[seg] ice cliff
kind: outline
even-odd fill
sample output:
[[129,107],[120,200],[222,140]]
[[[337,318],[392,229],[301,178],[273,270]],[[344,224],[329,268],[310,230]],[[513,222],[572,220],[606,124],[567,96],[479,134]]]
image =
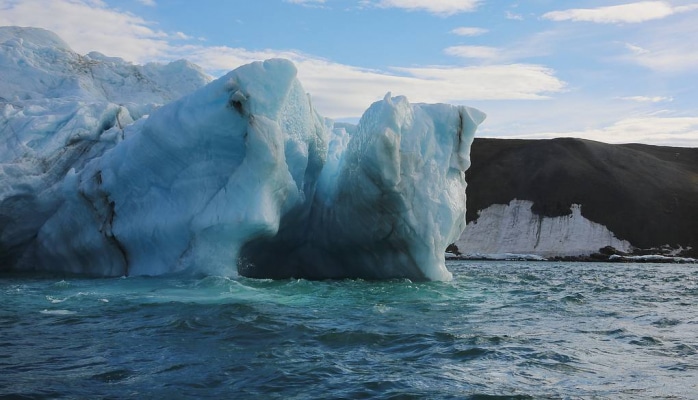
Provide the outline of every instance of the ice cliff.
[[0,265],[2,269],[55,270],[102,275],[155,275],[186,270],[228,274],[239,268],[240,274],[257,277],[449,279],[443,257],[446,246],[456,240],[465,226],[465,171],[470,165],[469,152],[475,130],[485,114],[465,106],[411,104],[403,97],[387,97],[368,108],[356,130],[350,134],[318,115],[298,80],[292,62],[277,59],[245,65],[212,82],[194,66],[183,61],[165,65],[136,66],[99,54],[77,55],[51,32],[21,28],[0,28],[1,108],[0,130]]
[[469,223],[462,235],[455,243],[460,252],[467,255],[478,254],[533,254],[545,257],[589,255],[598,252],[602,247],[610,246],[622,252],[629,252],[633,249],[628,241],[619,239],[603,225],[591,221],[583,217],[579,205],[571,205],[571,214],[555,217],[546,217],[532,213],[533,202],[524,200],[513,200],[508,204],[494,204],[479,212],[477,219]]

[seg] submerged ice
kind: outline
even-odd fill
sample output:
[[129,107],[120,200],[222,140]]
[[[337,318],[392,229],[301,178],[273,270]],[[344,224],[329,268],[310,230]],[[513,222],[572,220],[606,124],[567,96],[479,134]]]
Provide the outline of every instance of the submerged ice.
[[[371,278],[450,279],[444,264],[444,249],[457,239],[465,226],[465,171],[469,166],[469,152],[475,130],[485,115],[466,106],[411,104],[403,97],[387,97],[369,107],[352,134],[318,115],[296,77],[296,69],[290,61],[275,59],[243,66],[191,93],[161,107],[138,105],[143,95],[136,92],[129,101],[116,100],[107,89],[95,96],[90,85],[79,84],[68,91],[52,86],[53,94],[18,93],[2,97],[2,187],[0,193],[0,262],[8,268],[57,270],[103,275],[153,275],[189,270],[221,274],[239,273],[250,277]],[[13,49],[4,48],[2,63],[12,63],[12,53],[23,44],[15,40]],[[116,61],[92,55],[93,67]],[[75,87],[91,89],[75,96]]]

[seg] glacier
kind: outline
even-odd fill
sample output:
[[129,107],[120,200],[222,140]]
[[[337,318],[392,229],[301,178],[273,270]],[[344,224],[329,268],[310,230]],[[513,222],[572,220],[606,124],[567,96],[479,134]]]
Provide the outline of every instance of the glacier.
[[289,60],[275,59],[245,65],[212,82],[199,68],[184,61],[138,66],[94,52],[80,57],[55,35],[41,29],[0,27],[0,66],[4,73],[0,83],[0,147],[0,269],[61,271],[105,276],[166,274],[185,271],[264,278],[342,278],[438,280],[451,279],[443,258],[446,247],[457,239],[465,227],[465,178],[474,132],[486,115],[473,108],[443,104],[411,104],[405,97],[388,94],[366,111],[352,133],[319,115],[296,77],[296,68]]
[[622,252],[631,252],[634,248],[628,241],[619,239],[605,226],[586,219],[582,214],[580,205],[573,204],[568,215],[557,217],[545,217],[532,212],[533,201],[515,199],[506,204],[494,204],[478,212],[478,218],[468,224],[462,235],[455,243],[458,251],[465,255],[485,258],[489,255],[502,254],[515,258],[513,255],[533,255],[543,257],[578,256],[596,253],[603,247],[610,246]]

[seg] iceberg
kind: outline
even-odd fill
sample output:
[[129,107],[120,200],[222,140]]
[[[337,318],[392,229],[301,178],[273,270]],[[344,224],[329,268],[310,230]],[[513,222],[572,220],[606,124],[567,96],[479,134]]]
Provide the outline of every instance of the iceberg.
[[[66,79],[50,82],[50,88],[2,83],[2,109],[0,163],[0,266],[25,270],[54,270],[105,276],[166,274],[185,271],[264,278],[341,278],[437,280],[451,279],[443,258],[447,245],[455,241],[465,227],[465,172],[470,164],[469,153],[475,130],[486,116],[474,108],[442,104],[410,104],[406,98],[387,95],[367,110],[352,133],[319,115],[296,77],[296,67],[289,60],[275,59],[245,65],[205,85],[195,69],[182,61],[164,66],[136,67],[101,55],[75,56],[59,39],[44,32],[32,31],[32,37],[43,36],[52,52],[89,63],[90,74],[67,70]],[[13,36],[5,41],[0,63],[15,63],[37,44],[24,32],[24,41]],[[177,97],[176,86],[162,76],[187,76],[184,87],[199,86],[193,93]],[[68,83],[76,75],[83,83]],[[132,80],[133,70],[144,79]]]
[[308,215],[298,219],[298,212],[282,219],[279,234],[252,240],[242,248],[241,274],[258,277],[290,277],[335,278],[358,277],[374,279],[405,277],[412,279],[448,280],[451,276],[445,267],[444,254],[446,247],[458,238],[465,226],[465,184],[464,171],[470,166],[469,151],[476,126],[485,118],[483,113],[464,106],[410,104],[405,97],[391,97],[389,93],[383,100],[373,104],[362,117],[355,133],[350,136],[344,132],[334,135],[330,143],[330,159],[322,169]]

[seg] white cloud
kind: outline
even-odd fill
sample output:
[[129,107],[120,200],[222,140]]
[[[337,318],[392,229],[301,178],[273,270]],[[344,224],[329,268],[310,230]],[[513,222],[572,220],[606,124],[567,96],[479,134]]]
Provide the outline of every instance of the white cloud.
[[511,40],[501,47],[463,45],[447,47],[443,50],[444,54],[462,58],[480,60],[489,64],[497,63],[502,64],[521,62],[523,60],[539,57],[548,56],[555,53],[562,43],[569,38],[569,34],[560,30],[554,30],[550,31],[543,31],[520,37],[514,40]]
[[427,93],[438,88],[438,92],[432,93],[429,102],[438,102],[447,101],[458,102],[466,100],[541,99],[548,99],[548,94],[562,92],[566,86],[564,82],[555,77],[553,70],[539,65],[523,64],[509,64],[507,65],[496,65],[465,67],[395,68],[396,70],[408,73],[415,78],[420,79]]
[[190,40],[194,38],[190,36],[178,31],[174,35],[175,38],[183,40]]
[[649,53],[650,51],[644,48],[628,43],[626,43],[625,46],[628,50],[637,55],[640,55]]
[[380,8],[398,8],[410,11],[423,11],[442,16],[449,16],[464,12],[470,12],[475,10],[482,0],[381,0],[377,1],[365,0],[361,4],[368,5],[374,5]]
[[359,116],[369,104],[379,99],[389,91],[396,95],[406,95],[412,102],[464,104],[476,99],[545,99],[547,94],[564,90],[565,84],[554,76],[550,70],[535,65],[507,65],[487,67],[443,67],[421,68],[393,68],[400,75],[381,71],[366,70],[344,65],[325,63],[316,59],[298,63],[299,77],[304,86],[312,95],[320,112],[331,117],[342,117]]
[[621,100],[625,100],[630,101],[642,103],[654,103],[669,102],[673,101],[673,97],[657,96],[627,96],[625,97],[620,97]]
[[660,48],[652,50],[642,54],[633,54],[629,59],[634,62],[652,70],[664,72],[673,72],[677,73],[686,72],[693,72],[698,66],[698,46],[694,43],[686,43],[682,44],[678,44],[672,48]]
[[659,145],[687,147],[698,147],[698,114],[693,107],[689,112],[682,111],[681,98],[671,102],[639,102],[575,90],[557,93],[551,101],[469,101],[468,105],[481,109],[489,115],[486,121],[478,128],[477,137],[536,139],[549,139],[559,137],[575,137],[610,143],[628,143],[635,142]]
[[253,52],[238,48],[220,47],[187,46],[180,49],[189,59],[209,70],[226,71],[248,62],[275,57],[282,57],[292,60],[298,68],[298,75],[306,91],[310,93],[316,106],[321,114],[333,118],[358,117],[373,102],[379,100],[389,91],[396,95],[405,95],[413,102],[435,103],[439,102],[463,104],[471,100],[522,99],[545,99],[550,94],[564,90],[566,84],[554,76],[554,71],[537,65],[518,64],[471,67],[439,67],[393,68],[389,71],[374,70],[336,63],[300,53],[272,51]]
[[556,48],[560,47],[562,42],[570,35],[557,29],[552,31],[544,31],[518,38],[509,42],[504,46],[500,47],[484,46],[461,45],[448,47],[443,50],[444,54],[462,58],[480,60],[489,64],[498,63],[512,63],[531,58],[545,56],[555,53]]
[[499,57],[499,52],[497,48],[486,46],[453,46],[445,49],[444,53],[448,55],[464,58],[487,59],[494,59]]
[[460,36],[478,36],[487,33],[488,31],[487,29],[474,27],[460,27],[452,30],[451,33]]
[[674,7],[675,14],[676,13],[680,13],[693,11],[694,10],[698,10],[698,4],[688,4],[690,5],[680,6]]
[[284,0],[284,2],[294,4],[296,4],[308,7],[317,7],[322,5],[325,4],[326,0]]
[[152,7],[156,6],[156,4],[155,0],[137,0],[141,3],[147,6],[151,6]]
[[687,12],[698,9],[698,5],[692,5],[672,7],[672,5],[665,1],[643,1],[619,5],[587,9],[571,9],[560,11],[554,11],[544,14],[542,18],[557,21],[582,21],[600,23],[609,23],[613,24],[622,23],[636,23],[665,18],[674,14]]
[[522,15],[513,13],[509,11],[506,11],[505,18],[511,20],[520,20],[518,21],[524,20],[524,17]]
[[529,138],[547,139],[558,137],[575,137],[611,143],[641,143],[650,144],[695,147],[698,142],[698,117],[665,117],[649,115],[622,119],[606,126],[577,131],[557,132],[549,132],[525,135]]
[[661,24],[638,31],[632,39],[634,43],[627,43],[623,46],[629,51],[620,57],[621,60],[639,65],[654,71],[676,74],[683,73],[690,74],[695,72],[698,68],[698,41],[692,39],[698,36],[698,26],[692,16],[686,15],[669,23]]

